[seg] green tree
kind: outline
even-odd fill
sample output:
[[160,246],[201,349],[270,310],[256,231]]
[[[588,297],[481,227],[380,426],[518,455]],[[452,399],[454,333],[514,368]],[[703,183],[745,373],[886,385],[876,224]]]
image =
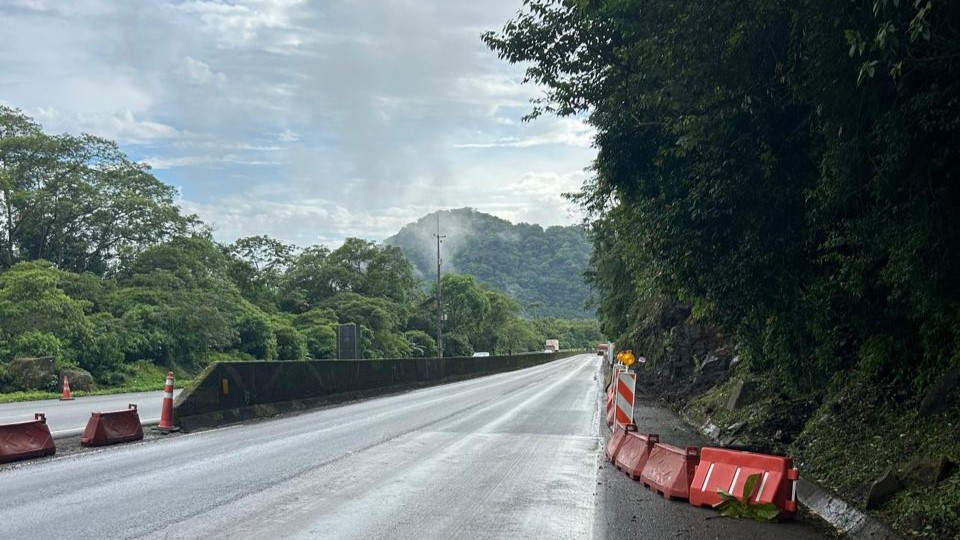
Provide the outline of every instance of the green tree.
[[278,340],[268,318],[263,314],[252,310],[242,314],[236,322],[236,326],[239,336],[239,350],[255,359],[270,360],[278,359]]
[[[490,300],[483,290],[478,286],[473,276],[447,273],[442,276],[441,282],[444,310],[447,316],[444,326],[446,333],[454,333],[464,336],[473,344],[480,341],[480,336],[483,330],[484,322],[490,313]],[[446,339],[444,345],[446,350]]]
[[318,359],[335,358],[337,353],[336,344],[336,327],[338,323],[336,314],[330,308],[315,308],[309,311],[295,316],[293,325],[302,333],[306,340],[307,354],[312,358]]
[[474,350],[470,344],[469,339],[465,335],[455,332],[453,333],[444,334],[443,339],[444,352],[444,357],[458,357],[471,356]]
[[229,266],[229,275],[246,299],[264,309],[272,310],[276,308],[284,274],[294,262],[296,247],[266,236],[242,237],[226,247],[226,252],[230,259]]
[[497,354],[512,354],[541,349],[543,345],[541,337],[537,335],[529,323],[521,320],[516,320],[511,324],[504,326],[499,330],[498,341],[498,346],[496,350]]
[[175,189],[152,176],[147,166],[129,161],[114,142],[88,135],[48,135],[31,119],[18,110],[0,105],[0,268],[9,267],[21,260],[48,259],[61,269],[105,274],[122,252],[135,251],[183,233],[196,224],[195,216],[182,216],[174,201]]
[[598,304],[605,333],[635,338],[663,301],[687,306],[691,317],[715,323],[735,339],[752,367],[780,372],[796,383],[818,388],[834,374],[855,366],[877,375],[909,379],[921,387],[957,361],[960,342],[960,294],[952,277],[960,256],[960,233],[954,225],[960,199],[955,177],[958,135],[960,45],[952,37],[960,19],[960,3],[873,1],[872,6],[816,0],[782,3],[763,2],[661,3],[638,0],[560,1],[530,0],[501,33],[487,33],[483,40],[507,61],[527,64],[527,79],[547,89],[530,114],[586,115],[597,131],[594,175],[574,198],[587,209],[596,252],[589,277],[600,293]]
[[53,357],[58,360],[62,358],[63,345],[59,338],[52,333],[33,330],[19,334],[12,339],[11,348],[11,354],[14,358],[21,357]]
[[354,323],[364,330],[362,345],[364,358],[399,358],[408,357],[413,353],[410,345],[403,337],[401,332],[406,316],[406,307],[384,298],[367,297],[353,292],[340,292],[322,305],[337,314],[340,324]]
[[282,360],[302,360],[308,355],[307,341],[306,337],[298,330],[292,326],[284,322],[275,322],[273,328],[273,332],[275,336],[277,351],[277,359]]
[[[112,299],[110,310],[114,316],[122,319],[130,335],[136,336],[132,353],[127,355],[129,360],[143,358],[161,363],[180,362],[190,365],[204,362],[211,352],[227,351],[234,348],[259,358],[275,359],[276,345],[266,315],[242,298],[229,276],[228,260],[218,245],[203,236],[177,238],[147,249],[121,266],[118,278],[118,288]],[[264,324],[268,335],[259,332]]]
[[436,357],[438,352],[435,339],[425,332],[418,330],[409,330],[403,333],[404,338],[410,343],[413,357]]
[[67,358],[72,359],[76,350],[91,338],[92,328],[84,312],[88,304],[69,297],[62,288],[65,273],[54,268],[46,261],[20,262],[0,275],[0,343],[5,343],[9,353],[48,349],[61,351]]

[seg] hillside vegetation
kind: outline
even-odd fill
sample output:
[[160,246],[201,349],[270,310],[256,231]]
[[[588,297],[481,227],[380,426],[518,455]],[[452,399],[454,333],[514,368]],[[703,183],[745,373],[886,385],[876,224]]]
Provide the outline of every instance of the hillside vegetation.
[[[336,250],[317,245],[299,248],[265,236],[242,238],[228,245],[218,244],[197,217],[183,215],[174,202],[175,189],[156,179],[145,165],[131,162],[113,142],[92,136],[50,135],[20,111],[0,105],[0,392],[56,389],[56,376],[27,380],[11,367],[17,357],[53,357],[56,369],[78,367],[91,372],[97,384],[109,386],[140,384],[139,376],[160,366],[191,374],[216,359],[292,359],[336,357],[336,324],[356,323],[361,331],[361,353],[366,359],[436,356],[434,295],[420,283],[399,248],[350,237]],[[589,346],[600,338],[595,321],[528,320],[520,317],[521,305],[507,294],[478,282],[470,275],[447,273],[443,278],[446,356],[469,355],[475,350],[510,353],[543,349],[544,338],[560,338],[565,347]]]
[[[575,198],[585,208],[594,249],[588,277],[598,291],[598,311],[604,333],[651,358],[649,369],[663,376],[660,386],[683,398],[704,390],[703,375],[736,358],[748,375],[762,380],[778,417],[768,436],[799,437],[793,449],[807,457],[831,457],[809,467],[815,477],[858,501],[854,484],[872,481],[886,465],[902,474],[910,457],[960,459],[956,401],[960,343],[960,3],[934,0],[649,2],[644,0],[529,0],[501,32],[486,33],[483,40],[505,60],[527,65],[527,79],[546,88],[531,114],[585,115],[596,129],[594,174]],[[911,515],[894,523],[902,530],[935,539],[960,535],[957,476],[937,486],[916,487],[879,510],[887,515]],[[869,468],[845,442],[883,444],[888,437],[925,443],[891,445],[908,453],[878,452]],[[943,407],[920,407],[926,397],[946,402]],[[886,409],[872,415],[864,402]],[[939,426],[935,433],[920,432],[920,426]],[[716,415],[716,407],[704,405],[703,413]]]
[[413,264],[419,274],[429,279],[436,274],[436,246],[434,237],[439,223],[444,240],[441,249],[445,270],[473,275],[480,282],[507,293],[520,302],[527,315],[567,318],[593,318],[585,306],[591,293],[583,278],[591,253],[590,244],[582,225],[546,227],[526,223],[514,224],[500,218],[468,208],[431,213],[402,228],[398,234],[385,240],[386,244],[399,247]]

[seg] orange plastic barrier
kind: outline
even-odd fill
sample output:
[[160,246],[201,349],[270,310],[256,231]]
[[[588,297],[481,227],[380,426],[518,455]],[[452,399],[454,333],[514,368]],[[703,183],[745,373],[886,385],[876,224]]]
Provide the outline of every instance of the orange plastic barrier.
[[612,426],[614,421],[615,409],[614,403],[615,399],[615,384],[611,384],[607,395],[606,416],[606,421],[608,426]]
[[607,442],[605,450],[605,454],[608,460],[613,463],[628,435],[629,426],[626,428],[615,427],[610,437]]
[[56,450],[44,413],[35,413],[35,420],[4,424],[0,424],[0,463],[55,454]]
[[640,481],[649,488],[660,493],[667,499],[679,498],[684,499],[689,498],[690,488],[699,459],[699,447],[689,447],[683,449],[660,443],[655,443],[649,454],[648,460],[642,470]]
[[659,434],[654,434],[642,435],[635,432],[628,432],[624,442],[616,455],[615,462],[615,466],[634,480],[638,480],[648,460],[650,452],[655,444],[659,442]]
[[717,448],[703,448],[690,491],[689,502],[696,506],[712,506],[722,501],[717,490],[721,489],[740,498],[742,494],[747,478],[754,474],[761,474],[761,480],[749,500],[755,503],[774,503],[780,510],[783,517],[795,517],[797,509],[796,498],[796,482],[800,475],[794,467],[791,458]]
[[611,381],[607,388],[606,419],[608,426],[613,426],[614,422],[616,408],[615,406],[617,385],[619,374],[621,370],[621,366],[614,366],[612,370]]
[[81,439],[81,445],[86,446],[102,446],[144,439],[144,435],[136,404],[130,404],[125,410],[92,413]]

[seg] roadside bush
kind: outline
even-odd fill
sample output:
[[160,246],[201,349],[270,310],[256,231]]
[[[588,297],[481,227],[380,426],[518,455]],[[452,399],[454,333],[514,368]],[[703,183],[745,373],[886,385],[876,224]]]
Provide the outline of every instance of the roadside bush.
[[418,330],[411,330],[404,333],[404,337],[411,345],[414,357],[435,357],[437,353],[437,348],[436,341],[429,335],[425,332]]
[[277,338],[271,327],[270,323],[265,316],[251,312],[247,312],[238,319],[237,326],[240,342],[239,351],[249,354],[258,359],[272,360],[277,358]]
[[275,325],[273,329],[275,335],[277,355],[277,359],[282,360],[300,360],[306,357],[307,353],[307,341],[301,332],[291,326],[285,325]]
[[53,357],[58,360],[62,359],[63,349],[63,344],[54,334],[36,330],[32,330],[14,337],[11,349],[12,357]]
[[472,355],[474,351],[467,337],[458,333],[452,333],[443,335],[443,343],[444,347],[443,352],[445,357],[470,356]]

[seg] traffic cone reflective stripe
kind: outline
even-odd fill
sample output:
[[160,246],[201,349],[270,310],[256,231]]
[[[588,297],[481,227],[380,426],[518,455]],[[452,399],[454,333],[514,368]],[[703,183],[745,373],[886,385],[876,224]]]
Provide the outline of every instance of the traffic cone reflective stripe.
[[68,377],[64,375],[63,379],[62,392],[60,399],[62,401],[75,399],[72,397],[69,385]]
[[173,425],[172,415],[173,417],[173,397],[174,375],[172,371],[168,372],[165,384],[161,414],[161,418],[159,423],[157,429],[161,431],[174,431],[179,429]]

